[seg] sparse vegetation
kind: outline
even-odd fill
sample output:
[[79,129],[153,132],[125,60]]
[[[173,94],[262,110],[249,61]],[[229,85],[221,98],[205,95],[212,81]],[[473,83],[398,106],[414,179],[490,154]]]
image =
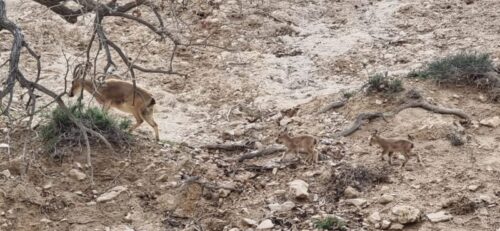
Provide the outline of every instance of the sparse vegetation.
[[376,74],[368,79],[368,92],[382,92],[390,94],[396,93],[400,92],[404,90],[403,85],[401,80],[396,78],[391,78],[386,75],[388,74],[382,75],[384,74]]
[[[67,114],[61,108],[57,107],[50,114],[46,116],[47,120],[45,124],[41,126],[40,131],[41,138],[45,145],[47,151],[53,153],[52,157],[59,156],[57,149],[64,146],[71,146],[83,143],[83,137],[79,128],[72,122]],[[84,125],[97,131],[103,135],[112,144],[121,145],[130,141],[130,136],[127,131],[132,121],[125,119],[119,121],[100,109],[94,107],[86,108],[81,104],[76,104],[69,107],[74,116],[81,121]],[[98,141],[97,137],[89,136],[89,141],[94,142]]]
[[346,225],[344,221],[336,217],[327,217],[318,220],[314,222],[316,228],[320,229],[321,230],[335,230],[342,231],[347,230]]
[[500,81],[496,78],[491,76],[487,73],[494,71],[494,65],[488,54],[480,53],[463,52],[458,54],[445,57],[431,62],[421,70],[412,70],[408,75],[408,77],[425,79],[430,78],[434,80],[439,84],[443,83],[460,84],[475,85],[479,87],[490,88]]
[[345,165],[337,168],[336,173],[332,177],[331,184],[328,185],[327,190],[333,193],[333,199],[337,200],[343,196],[345,189],[349,186],[353,187],[359,190],[362,190],[372,185],[390,181],[389,180],[389,173],[388,168],[382,166],[375,168],[370,168],[363,166],[357,166]]
[[458,134],[454,133],[449,133],[447,136],[448,140],[450,141],[451,145],[456,146],[460,146],[464,144],[464,141],[463,140]]

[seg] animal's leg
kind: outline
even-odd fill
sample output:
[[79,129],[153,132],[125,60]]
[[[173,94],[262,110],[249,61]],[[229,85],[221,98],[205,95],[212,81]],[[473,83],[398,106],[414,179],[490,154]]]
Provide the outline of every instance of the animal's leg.
[[422,159],[419,153],[417,152],[415,152],[417,156],[418,162],[420,163],[421,167],[425,167],[422,161]]
[[313,162],[316,163],[319,161],[319,153],[315,150],[313,150]]
[[382,161],[385,161],[384,156],[384,152],[383,151],[379,153],[380,156]]
[[157,123],[154,121],[153,114],[153,108],[149,108],[151,109],[148,109],[144,112],[142,114],[142,118],[152,127],[153,127],[155,133],[155,137],[156,141],[159,141],[159,132]]
[[286,155],[289,151],[290,150],[286,150],[283,154],[280,160],[281,163],[284,159]]
[[132,132],[134,130],[143,123],[144,119],[143,121],[141,114],[138,112],[134,112],[133,114],[136,120],[136,124],[132,126],[129,130],[129,132]]
[[394,152],[388,152],[388,156],[390,165],[392,165],[393,153]]
[[403,168],[405,166],[409,159],[409,155],[407,153],[403,153],[403,154],[405,158],[405,159],[401,165],[400,168]]

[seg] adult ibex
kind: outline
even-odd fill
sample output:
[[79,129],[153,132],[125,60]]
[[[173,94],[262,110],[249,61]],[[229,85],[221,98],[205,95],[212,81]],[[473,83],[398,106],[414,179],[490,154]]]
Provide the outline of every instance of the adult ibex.
[[[377,130],[374,130],[370,137],[369,141],[369,145],[377,143],[381,147],[382,151],[381,156],[383,161],[385,154],[388,154],[389,160],[389,164],[392,164],[392,155],[394,152],[398,152],[402,153],[405,158],[404,162],[401,164],[400,168],[403,168],[410,158],[411,152],[414,147],[413,142],[403,139],[396,139],[384,138],[379,135]],[[419,153],[415,152],[418,161],[422,167],[424,167]]]
[[78,64],[73,71],[73,79],[71,89],[69,93],[69,97],[79,94],[83,89],[93,95],[99,104],[103,105],[105,111],[107,112],[112,107],[116,108],[124,112],[132,114],[136,120],[136,124],[130,128],[130,133],[145,121],[152,126],[155,132],[155,138],[158,142],[159,138],[158,124],[153,120],[154,106],[156,102],[151,93],[137,86],[134,92],[134,87],[132,83],[116,79],[107,79],[100,83],[92,81],[83,77],[90,69],[91,64]]

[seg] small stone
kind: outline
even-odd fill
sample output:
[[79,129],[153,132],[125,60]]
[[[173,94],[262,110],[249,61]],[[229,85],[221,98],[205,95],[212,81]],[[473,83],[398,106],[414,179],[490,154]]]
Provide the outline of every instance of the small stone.
[[288,201],[282,204],[275,203],[271,204],[268,205],[269,209],[274,212],[286,212],[291,210],[295,207],[295,203],[292,202],[292,201]]
[[483,216],[488,216],[489,214],[488,210],[486,209],[488,208],[483,208],[485,207],[479,209],[479,214]]
[[388,194],[384,194],[379,198],[378,202],[381,204],[387,204],[393,202],[395,198],[394,197],[393,195]]
[[304,181],[299,179],[298,179],[288,183],[288,184],[296,199],[306,199],[309,197],[308,188],[309,185]]
[[281,196],[286,194],[286,190],[283,190],[279,189],[281,190],[277,190],[273,193],[276,195],[277,195]]
[[51,220],[46,218],[42,218],[40,221],[40,222],[45,223],[51,223],[52,221]]
[[479,196],[479,199],[482,201],[486,202],[488,204],[493,204],[494,202],[494,201],[491,196],[483,194]]
[[480,186],[478,185],[469,185],[468,187],[468,191],[469,190],[473,192],[477,190]]
[[53,187],[53,183],[50,181],[46,183],[42,188],[46,190],[52,188]]
[[391,219],[396,222],[403,224],[407,224],[417,222],[420,218],[420,210],[412,206],[406,205],[397,205],[392,208],[391,211],[392,216]]
[[487,98],[482,94],[480,94],[479,97],[478,97],[481,102],[486,102],[487,100]]
[[357,198],[360,194],[360,192],[353,188],[349,186],[345,189],[344,194],[346,198]]
[[71,171],[70,169],[69,175],[74,178],[80,181],[86,179],[86,174],[82,172],[78,169],[72,169]]
[[167,174],[163,174],[159,176],[156,180],[156,181],[161,182],[166,182],[168,180],[168,176]]
[[247,218],[243,218],[242,221],[243,224],[247,226],[254,227],[258,225],[257,221],[256,221],[252,219]]
[[381,225],[381,227],[379,228],[383,229],[384,229],[384,230],[389,228],[391,224],[391,221],[387,220],[382,220]]
[[367,200],[362,198],[358,198],[356,199],[352,199],[344,200],[349,204],[351,204],[355,206],[360,208],[366,205],[367,204]]
[[481,125],[495,128],[499,126],[500,124],[500,118],[499,116],[496,116],[488,118],[482,120],[479,122]]
[[440,212],[426,214],[426,216],[430,221],[435,223],[440,222],[446,221],[450,220],[453,216],[448,213],[449,212],[443,211],[438,211]]
[[274,226],[273,222],[269,219],[267,219],[263,221],[257,226],[256,230],[257,229],[258,230],[270,229],[274,227]]
[[9,148],[10,146],[6,143],[0,143],[0,148]]
[[229,229],[229,231],[240,231],[240,229],[236,228],[233,228]]
[[373,213],[368,217],[368,221],[373,224],[377,224],[382,220],[379,212],[375,212]]
[[4,170],[0,173],[7,178],[10,178],[11,176],[11,174],[9,170],[8,169]]
[[377,99],[376,101],[375,99],[375,104],[380,105],[384,103],[382,101]]
[[389,229],[392,230],[403,230],[404,226],[404,225],[397,223],[393,223],[391,224]]
[[111,200],[115,198],[121,193],[127,190],[127,187],[123,186],[116,186],[107,192],[103,194],[96,199],[97,202],[106,202]]

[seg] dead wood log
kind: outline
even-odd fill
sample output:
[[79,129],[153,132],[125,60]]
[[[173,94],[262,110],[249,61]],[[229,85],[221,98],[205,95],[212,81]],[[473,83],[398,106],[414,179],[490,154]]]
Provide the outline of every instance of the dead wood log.
[[411,101],[406,103],[395,110],[395,114],[396,114],[407,108],[416,108],[418,107],[435,113],[444,114],[449,114],[457,116],[464,119],[470,122],[470,118],[466,113],[459,109],[447,108],[442,107],[435,105],[433,105],[423,100],[418,100],[420,101]]
[[319,111],[317,114],[321,114],[333,109],[339,108],[344,106],[347,102],[348,101],[344,99],[344,100],[333,102],[329,104]]
[[238,162],[241,162],[245,160],[263,156],[270,155],[279,152],[286,151],[286,149],[285,148],[277,147],[271,147],[269,148],[263,149],[248,153],[242,156],[238,159]]
[[253,148],[253,145],[245,143],[241,144],[218,144],[206,145],[201,148],[216,150],[233,151],[251,149]]
[[368,113],[362,113],[358,115],[352,125],[347,129],[335,134],[334,137],[342,137],[349,136],[360,128],[364,120],[370,120],[381,117],[382,118],[387,122],[383,113],[379,112],[370,112]]

